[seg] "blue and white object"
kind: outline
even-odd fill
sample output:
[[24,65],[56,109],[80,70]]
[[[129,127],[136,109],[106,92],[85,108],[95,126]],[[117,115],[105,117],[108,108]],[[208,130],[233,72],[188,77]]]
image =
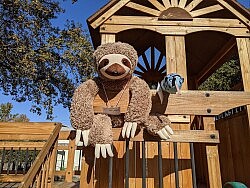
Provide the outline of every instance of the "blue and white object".
[[159,96],[161,103],[163,102],[163,92],[168,92],[166,93],[174,94],[178,92],[180,95],[180,90],[184,81],[184,77],[183,79],[179,74],[173,73],[171,73],[164,77],[164,78],[159,84],[158,82],[157,92]]

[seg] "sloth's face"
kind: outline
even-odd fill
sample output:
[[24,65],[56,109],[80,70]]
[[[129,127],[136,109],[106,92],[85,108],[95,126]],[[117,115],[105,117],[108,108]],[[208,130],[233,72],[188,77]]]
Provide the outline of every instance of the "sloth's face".
[[124,78],[129,74],[131,69],[132,65],[131,61],[125,55],[119,54],[109,54],[104,56],[103,56],[98,63],[98,69],[101,74],[105,77],[112,80],[116,80]]

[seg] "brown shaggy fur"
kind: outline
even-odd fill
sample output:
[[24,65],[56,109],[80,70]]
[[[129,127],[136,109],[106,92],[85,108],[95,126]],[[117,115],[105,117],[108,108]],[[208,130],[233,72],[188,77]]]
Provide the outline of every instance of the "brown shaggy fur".
[[[112,126],[117,127],[119,123],[123,123],[123,117],[118,116],[114,117],[102,114],[94,114],[93,107],[93,101],[98,92],[103,90],[102,84],[104,85],[106,90],[121,91],[129,81],[128,85],[130,94],[130,100],[127,112],[125,114],[124,121],[129,122],[137,122],[141,126],[146,126],[149,131],[154,134],[166,125],[169,124],[169,120],[155,116],[149,116],[150,111],[152,106],[150,89],[145,81],[137,77],[132,77],[132,73],[136,67],[138,58],[137,53],[131,45],[119,42],[115,43],[111,43],[102,45],[98,47],[94,54],[97,66],[99,61],[104,55],[111,54],[122,54],[128,57],[131,61],[133,67],[131,68],[130,75],[124,79],[116,80],[109,80],[103,77],[99,71],[99,77],[94,79],[88,80],[79,86],[75,91],[71,106],[71,122],[74,129],[86,130],[90,129],[89,138],[89,142],[91,145],[100,144],[112,144]],[[162,123],[164,121],[167,123]]]

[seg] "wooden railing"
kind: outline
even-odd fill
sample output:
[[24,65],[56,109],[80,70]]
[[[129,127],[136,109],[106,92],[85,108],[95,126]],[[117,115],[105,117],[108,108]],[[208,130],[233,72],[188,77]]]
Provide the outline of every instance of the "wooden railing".
[[[176,130],[173,136],[167,141],[162,141],[157,137],[153,137],[144,130],[142,130],[132,139],[130,141],[122,139],[120,135],[121,131],[121,128],[113,128],[114,146],[113,150],[115,154],[114,158],[102,159],[94,159],[94,152],[92,147],[75,146],[75,131],[66,131],[60,132],[59,140],[69,140],[68,144],[62,146],[58,146],[58,150],[68,151],[67,162],[67,166],[64,170],[56,171],[54,175],[62,176],[65,178],[65,182],[72,182],[73,175],[80,175],[80,187],[127,187],[137,183],[141,187],[147,187],[150,185],[150,181],[154,182],[154,187],[162,187],[166,182],[177,185],[183,184],[182,179],[178,176],[182,176],[181,171],[185,169],[179,164],[184,163],[189,164],[185,167],[191,170],[190,181],[194,188],[197,185],[195,169],[194,144],[205,144],[206,149],[210,150],[210,148],[219,143],[219,135],[217,130]],[[180,156],[180,143],[185,143],[190,145],[190,159],[186,158],[185,159]],[[213,164],[218,163],[218,155],[217,151],[210,151],[208,168],[210,169],[214,168]],[[74,169],[75,153],[82,151],[78,157],[82,160],[76,165],[81,165],[81,171]],[[171,179],[166,174],[166,162],[173,165],[169,171],[175,175],[172,178],[172,182],[167,182]],[[220,174],[213,174],[213,169],[209,173],[210,177],[215,179],[220,179]],[[167,155],[165,149],[171,145],[172,151],[171,156]],[[154,151],[148,151],[150,148],[150,144],[155,146]],[[122,143],[124,143],[122,148],[116,147]],[[157,156],[150,160],[152,154]],[[138,174],[133,174],[136,168]],[[134,149],[135,145],[140,148]],[[156,164],[156,166],[151,166],[152,164]],[[154,177],[154,181],[150,176]],[[118,173],[117,170],[121,170]],[[154,169],[149,169],[150,167]]]
[[[7,123],[0,123],[0,145],[1,153],[0,182],[21,182],[19,186],[20,188],[37,187],[52,187],[54,180],[54,173],[56,157],[57,145],[57,141],[60,130],[62,125],[59,123],[19,123],[9,122]],[[11,165],[16,167],[10,169]],[[3,167],[7,165],[6,169]]]

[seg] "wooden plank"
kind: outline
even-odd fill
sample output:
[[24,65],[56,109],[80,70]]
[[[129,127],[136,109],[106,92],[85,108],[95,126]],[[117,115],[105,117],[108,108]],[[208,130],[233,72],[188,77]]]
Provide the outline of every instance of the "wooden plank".
[[127,5],[126,3],[126,7],[127,7],[143,12],[151,15],[158,16],[159,16],[161,12],[158,10],[153,9],[139,4],[131,2],[130,1]]
[[28,141],[37,140],[41,141],[44,140],[48,140],[49,136],[49,134],[41,134],[37,135],[27,134],[20,134],[22,135],[14,133],[12,134],[13,133],[9,134],[11,133],[6,134],[4,133],[0,133],[0,140],[13,140],[22,141],[27,140],[25,141],[30,140]]
[[171,0],[171,3],[172,7],[178,7],[178,0]]
[[[191,21],[180,21],[176,20],[175,22],[171,21],[161,20],[159,21],[157,17],[141,16],[119,16],[115,15],[108,19],[105,23],[105,24],[118,25],[146,25],[165,26],[184,26],[197,27],[201,26],[214,27],[223,27],[230,28],[234,27],[239,28],[247,28],[240,20],[236,19],[229,19],[209,18],[195,18]],[[122,19],[122,24],[121,22]]]
[[228,4],[225,0],[217,0],[218,4],[219,2],[220,4],[231,12],[237,17],[249,28],[250,26],[250,20],[244,16],[244,15],[239,12],[234,8]]
[[134,142],[135,148],[135,153],[136,151],[135,158],[136,156],[135,161],[135,166],[136,170],[135,174],[136,179],[135,186],[137,188],[143,188],[142,185],[142,142]]
[[68,182],[72,182],[73,178],[74,163],[75,151],[76,147],[75,142],[75,136],[73,139],[72,137],[69,141],[68,150],[68,154],[67,165],[66,174],[65,181]]
[[50,124],[50,126],[43,126],[43,124],[38,125],[34,126],[31,124],[27,126],[28,125],[22,124],[12,124],[8,125],[8,123],[0,123],[0,133],[3,134],[3,133],[6,134],[31,134],[35,135],[40,134],[50,134],[54,128],[55,127],[54,124]]
[[137,171],[136,166],[136,153],[135,146],[136,142],[129,142],[129,188],[136,188],[136,169]]
[[[205,146],[206,150],[206,154],[208,170],[208,175],[209,187],[213,188],[222,187],[221,177],[220,168],[219,158],[218,149],[218,145],[216,144],[208,144]],[[203,117],[204,129],[205,130],[214,130],[215,128],[214,118],[212,117]]]
[[166,63],[167,71],[166,69],[167,74],[174,73],[178,72],[177,71],[177,60],[175,59],[177,51],[176,53],[176,47],[175,36],[167,36],[165,37],[166,49]]
[[146,187],[159,187],[159,183],[158,166],[158,161],[157,157],[158,153],[158,143],[156,142],[145,142],[146,150],[146,166],[147,164],[146,171],[147,176],[146,181]]
[[54,130],[53,131],[51,135],[46,143],[43,148],[41,152],[39,152],[38,157],[37,155],[36,159],[31,167],[25,176],[21,183],[20,188],[25,188],[29,186],[31,184],[35,177],[38,171],[43,163],[45,158],[52,146],[56,139],[59,134],[62,124],[57,123]]
[[179,5],[180,8],[184,8],[186,6],[187,0],[180,0]]
[[190,123],[190,116],[188,115],[168,115],[169,120],[173,123]]
[[21,182],[24,177],[24,175],[2,175],[1,173],[0,178],[0,182],[9,182],[7,183],[12,182]]
[[131,24],[125,25],[119,25],[119,28],[115,25],[104,25],[100,31],[100,33],[119,33],[119,32],[131,29],[146,29],[154,31],[164,35],[186,35],[194,32],[205,31],[217,31],[227,33],[235,36],[242,37],[250,37],[250,33],[248,29],[246,28],[235,28],[215,27],[211,27],[207,26],[203,27],[202,25],[195,27],[177,26],[179,27],[173,26],[164,26],[166,25],[159,27],[160,26],[144,25],[129,25]]
[[208,165],[209,183],[210,187],[213,188],[222,187],[221,179],[220,168],[219,158],[218,151],[218,146],[216,145],[210,145],[206,146],[207,161]]
[[219,5],[215,5],[200,9],[192,11],[190,13],[192,17],[196,17],[207,14],[218,11],[224,9],[221,5],[217,4]]
[[101,34],[101,43],[104,44],[109,42],[110,41],[116,42],[115,41],[115,37],[117,37],[113,34]]
[[[172,135],[170,139],[167,140],[167,142],[184,142],[189,143],[187,142],[202,143],[219,143],[219,136],[218,131],[210,131],[192,130],[174,130],[174,134]],[[147,131],[141,131],[137,133],[135,137],[130,139],[132,141],[159,141],[161,140],[159,137],[150,135]],[[121,141],[125,140],[125,139],[121,137],[121,128],[113,128],[113,139],[116,141]]]
[[163,11],[167,9],[160,3],[156,0],[148,0],[151,4],[155,6],[159,11]]
[[57,154],[58,146],[58,139],[55,144],[53,149],[52,149],[50,158],[49,163],[48,179],[48,188],[52,188],[54,183],[54,179],[56,167]]
[[94,159],[95,161],[94,152],[94,148],[92,147],[84,147],[83,149],[83,153],[81,169],[80,182],[80,188],[92,188],[96,187],[97,188],[97,186],[94,186]]
[[2,147],[8,148],[12,148],[10,147],[17,148],[42,148],[45,144],[47,142],[21,142],[5,141],[1,141],[0,144],[0,148],[4,148]]
[[229,41],[228,40],[224,46],[223,44],[223,46],[213,57],[199,73],[197,76],[196,81],[198,85],[204,81],[214,72],[216,68],[223,64],[225,62],[224,59],[225,56],[232,51],[236,44],[235,38],[233,36]]
[[166,9],[170,7],[171,5],[169,0],[162,0],[163,3]]
[[250,39],[248,38],[237,38],[236,40],[237,42],[238,50],[240,61],[241,68],[243,81],[244,89],[246,91],[250,91],[250,72]]
[[[236,107],[250,104],[250,92],[228,91],[190,91],[192,90],[186,91],[182,90],[181,95],[177,94],[172,94],[168,96],[165,96],[164,100],[162,104],[160,104],[158,96],[157,96],[152,91],[152,99],[155,104],[152,110],[154,112],[176,115],[178,114],[181,115],[185,114],[188,115],[217,115],[225,111]],[[94,111],[97,113],[102,113],[102,109],[105,105],[102,99],[97,96],[94,102]],[[122,114],[126,112],[126,100],[124,103],[120,105]],[[128,103],[128,98],[123,98],[126,99]],[[110,102],[117,103],[111,100]]]
[[[181,180],[180,183],[181,187],[192,187],[192,175],[191,164],[190,147],[189,143],[180,143],[179,150],[179,160],[180,176]],[[184,123],[180,124],[179,125],[179,130],[186,130],[186,131],[190,129],[190,124],[186,123],[187,124]]]
[[190,1],[192,2],[188,4],[185,8],[186,11],[189,12],[191,11],[203,1],[204,0],[192,0],[194,1]]
[[[124,187],[125,173],[125,146],[126,146],[125,142],[115,141],[113,143],[113,150],[114,154],[113,161],[113,187]],[[120,173],[117,173],[118,172]]]
[[103,14],[93,22],[90,24],[95,30],[98,27],[104,22],[111,16],[121,8],[129,2],[131,1],[129,0],[121,0],[119,1],[111,8]]
[[[243,81],[244,91],[250,91],[250,55],[250,38],[237,38],[236,40],[237,42],[238,52],[240,60],[241,69],[242,77]],[[247,108],[248,119],[249,125],[249,135],[250,133],[250,105],[248,105]]]

